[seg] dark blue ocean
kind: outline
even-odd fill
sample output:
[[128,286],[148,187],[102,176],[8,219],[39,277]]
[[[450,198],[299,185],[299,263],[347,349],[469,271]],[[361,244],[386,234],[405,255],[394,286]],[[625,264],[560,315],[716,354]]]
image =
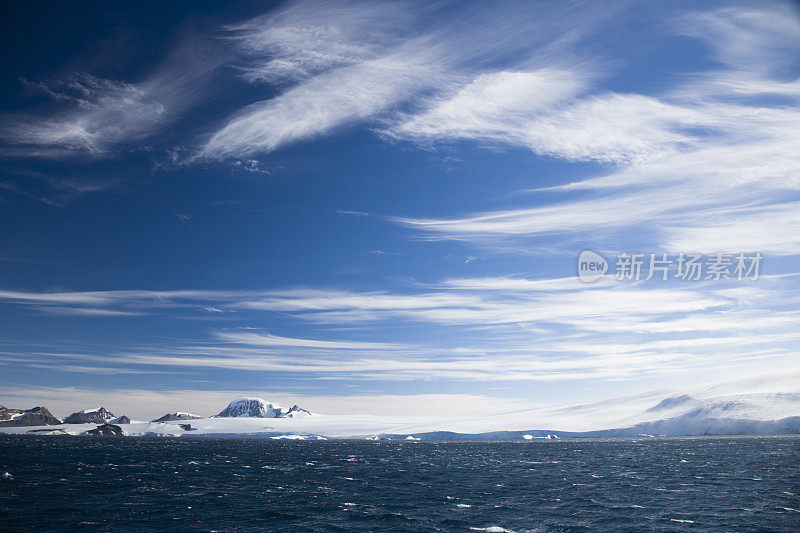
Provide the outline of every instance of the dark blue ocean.
[[449,442],[290,441],[184,438],[176,439],[0,436],[0,473],[9,472],[11,477],[0,480],[0,529],[10,531],[38,530],[139,531],[552,531],[800,531],[800,437],[740,437],[509,442]]

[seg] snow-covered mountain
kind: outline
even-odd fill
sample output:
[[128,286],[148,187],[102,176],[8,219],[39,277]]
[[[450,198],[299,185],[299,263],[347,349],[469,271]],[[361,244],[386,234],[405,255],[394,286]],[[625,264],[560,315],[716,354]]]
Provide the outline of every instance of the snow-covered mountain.
[[281,415],[281,418],[294,418],[299,417],[301,418],[309,416],[313,414],[309,411],[301,408],[295,404]]
[[580,431],[587,431],[630,427],[640,424],[670,421],[672,425],[679,425],[680,420],[697,428],[698,421],[709,420],[734,421],[750,420],[760,422],[767,422],[800,416],[800,370],[778,374],[757,376],[725,382],[700,385],[681,389],[663,390],[617,398],[590,404],[573,406],[535,413],[531,411],[516,413],[528,419],[525,424],[530,424],[530,419],[542,418],[558,429]]
[[[476,418],[471,420],[459,419],[447,424],[448,430],[460,433],[477,433],[531,430],[550,430],[584,436],[619,436],[645,434],[671,435],[726,434],[744,433],[749,434],[800,433],[800,370],[777,374],[764,375],[731,381],[694,386],[681,389],[668,389],[620,397],[592,403],[560,407],[528,409]],[[422,431],[409,426],[408,433]]]
[[[549,435],[561,438],[654,435],[753,434],[759,435],[800,433],[800,370],[731,381],[630,395],[602,401],[568,406],[539,407],[483,416],[440,417],[417,413],[400,416],[380,416],[361,414],[324,415],[311,413],[297,406],[287,409],[258,398],[243,398],[234,401],[216,417],[191,419],[191,424],[181,424],[181,420],[163,420],[151,422],[133,422],[124,426],[127,435],[196,436],[248,436],[273,438],[290,435],[308,437],[357,438],[374,437],[400,439],[413,435],[415,439],[502,438],[528,440]],[[16,433],[35,432],[52,432],[52,426],[35,428],[2,426],[32,426],[12,420],[0,424],[0,431]],[[60,425],[59,434],[78,434],[97,427],[93,424]],[[8,410],[7,417],[20,417],[19,410]]]
[[163,422],[183,420],[191,420],[203,418],[199,415],[194,414],[190,413],[180,412],[176,412],[174,413],[168,413],[159,418],[152,420],[152,422]]
[[0,405],[0,427],[40,426],[53,425],[61,424],[61,421],[55,417],[44,407],[35,407],[28,410],[9,408]]
[[115,418],[115,415],[103,407],[100,407],[92,409],[87,409],[73,413],[68,416],[64,419],[64,424],[76,424],[91,423],[104,424]]
[[311,416],[310,412],[295,405],[288,409],[268,402],[260,398],[244,397],[233,401],[221,412],[217,416],[217,418],[292,418],[307,416]]

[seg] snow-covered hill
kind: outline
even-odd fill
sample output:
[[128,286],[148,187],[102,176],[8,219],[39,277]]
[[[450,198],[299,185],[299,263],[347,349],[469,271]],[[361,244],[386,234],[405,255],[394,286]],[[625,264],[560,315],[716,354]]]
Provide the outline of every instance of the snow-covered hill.
[[497,421],[508,430],[512,424],[511,418],[519,417],[518,428],[520,423],[527,427],[543,427],[542,423],[566,431],[587,431],[626,427],[663,420],[682,419],[686,421],[708,419],[768,421],[800,416],[800,371],[758,376],[726,382],[702,385],[683,389],[663,390],[617,398],[596,403],[559,408],[543,412],[533,410],[504,415]]

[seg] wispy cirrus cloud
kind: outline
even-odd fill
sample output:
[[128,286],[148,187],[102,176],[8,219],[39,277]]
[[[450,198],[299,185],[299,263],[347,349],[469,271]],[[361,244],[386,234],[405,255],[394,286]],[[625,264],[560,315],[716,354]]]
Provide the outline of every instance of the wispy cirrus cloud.
[[28,303],[53,304],[104,305],[120,302],[136,302],[145,305],[149,304],[155,306],[172,303],[183,300],[210,300],[231,299],[243,295],[259,294],[259,291],[230,291],[208,290],[168,290],[164,291],[148,290],[74,291],[40,292],[8,290],[0,290],[0,299]]
[[[737,7],[682,16],[675,19],[676,32],[693,35],[707,21],[713,30],[701,36],[712,46],[722,69],[679,77],[674,86],[655,96],[629,94],[565,92],[565,98],[534,108],[501,96],[507,74],[479,78],[456,94],[434,101],[429,109],[390,130],[415,142],[475,141],[527,147],[538,154],[562,159],[597,161],[619,165],[601,176],[550,188],[547,193],[561,193],[555,201],[537,202],[534,207],[507,208],[448,218],[396,217],[395,222],[414,229],[425,238],[464,240],[494,246],[523,241],[529,249],[536,249],[535,237],[562,235],[566,244],[589,236],[606,246],[615,246],[618,234],[635,227],[639,243],[649,247],[672,246],[682,250],[759,250],[778,255],[797,255],[800,243],[791,228],[796,227],[795,205],[800,198],[800,138],[796,125],[800,119],[795,90],[796,79],[786,79],[787,66],[800,50],[800,19],[785,6],[775,12]],[[732,87],[734,80],[744,80],[742,87]],[[790,99],[775,102],[777,93]],[[489,89],[475,90],[474,85],[488,85]]]
[[671,105],[640,95],[610,94],[576,97],[591,88],[580,73],[547,69],[535,71],[482,74],[450,97],[432,103],[432,108],[388,129],[387,133],[394,138],[412,140],[416,142],[469,141],[526,147],[540,155],[575,161],[586,160],[622,164],[657,158],[693,141],[680,130],[702,123],[693,110]]
[[19,146],[18,150],[32,150],[33,155],[53,155],[79,151],[97,155],[107,151],[115,140],[138,141],[148,136],[157,124],[165,118],[166,106],[161,101],[151,98],[146,88],[138,85],[97,78],[88,74],[72,74],[67,79],[49,85],[45,83],[29,84],[41,88],[57,102],[71,109],[58,116],[37,119],[30,117],[6,120],[2,132],[3,141]]
[[[570,7],[539,6],[533,11],[513,2],[504,2],[491,10],[478,3],[425,5],[415,2],[369,2],[340,4],[335,7],[309,1],[290,3],[279,11],[231,28],[233,41],[250,58],[243,70],[247,81],[286,88],[282,93],[244,107],[210,137],[198,154],[200,158],[223,159],[269,152],[289,143],[323,135],[349,124],[366,123],[375,127],[395,120],[401,106],[419,107],[418,99],[433,93],[453,91],[496,61],[529,67],[560,55],[560,64],[580,63],[565,51],[568,44],[584,37],[590,31],[592,15],[603,18],[600,12],[585,6],[585,14],[573,17],[569,28],[560,16]],[[554,98],[570,81],[565,79],[555,83],[540,83],[538,99]],[[523,80],[506,80],[506,85],[521,86]],[[517,101],[532,96],[528,90]],[[431,25],[432,16],[441,23]]]
[[231,119],[225,126],[215,133],[199,153],[204,158],[244,157],[259,153],[266,153],[291,142],[314,137],[344,125],[364,120],[407,98],[421,87],[421,81],[435,75],[424,66],[400,56],[376,59],[342,68],[319,76],[274,98],[248,106]]
[[[580,317],[589,317],[607,314],[616,315],[618,319],[638,316],[697,311],[724,305],[727,300],[715,297],[713,293],[683,289],[642,289],[638,287],[612,286],[585,291],[577,281],[571,290],[553,291],[546,287],[497,295],[491,290],[453,293],[448,290],[418,294],[358,293],[338,291],[296,291],[266,298],[240,302],[235,304],[241,308],[275,312],[293,312],[296,317],[323,323],[374,323],[399,318],[421,322],[457,325],[472,325],[507,324],[569,321],[578,324]],[[615,302],[614,309],[607,311],[609,301]]]
[[411,16],[407,3],[373,2],[330,5],[320,2],[290,2],[276,11],[228,28],[230,39],[246,58],[240,71],[244,79],[252,83],[289,88],[277,96],[253,103],[237,112],[211,136],[199,153],[202,158],[244,157],[269,152],[287,143],[320,135],[340,126],[366,119],[405,98],[432,73],[422,62],[395,52],[393,48],[410,29]]
[[289,143],[326,134],[349,124],[362,123],[378,128],[390,138],[425,143],[466,140],[523,146],[548,157],[615,163],[631,163],[658,158],[698,141],[689,129],[715,127],[699,112],[674,99],[684,90],[687,101],[705,92],[713,98],[730,91],[756,95],[768,92],[797,96],[796,81],[774,78],[792,55],[798,31],[797,17],[784,4],[770,10],[737,7],[678,16],[673,31],[708,41],[725,69],[694,75],[694,81],[671,89],[672,99],[598,91],[596,82],[611,74],[601,53],[580,45],[599,35],[622,5],[525,6],[506,1],[490,9],[479,3],[466,4],[374,1],[330,4],[310,0],[287,3],[263,15],[224,28],[224,38],[194,37],[191,43],[180,47],[153,75],[137,83],[103,79],[86,74],[72,74],[50,83],[34,83],[65,108],[45,117],[5,118],[4,136],[10,150],[29,155],[54,155],[77,152],[98,155],[144,140],[201,98],[210,74],[220,65],[232,66],[243,80],[264,88],[265,97],[240,106],[203,143],[198,155],[187,160],[240,158],[269,152]]
[[281,84],[299,81],[334,68],[362,63],[379,57],[400,41],[403,33],[407,32],[414,16],[408,11],[409,4],[402,2],[338,2],[334,4],[318,2],[290,2],[266,14],[227,28],[228,38],[250,61],[240,68],[243,78],[255,83]]
[[83,155],[95,158],[135,149],[159,132],[163,127],[206,95],[205,88],[212,72],[223,63],[224,53],[213,47],[210,41],[201,41],[191,36],[176,48],[155,71],[141,81],[131,82],[101,78],[85,72],[72,72],[61,78],[45,81],[23,81],[29,88],[41,90],[55,102],[57,108],[44,114],[9,114],[0,118],[0,139],[4,142],[3,153],[12,156],[53,158],[74,155]]
[[[241,346],[237,344],[144,346],[112,351],[113,363],[144,372],[155,369],[223,369],[247,372],[269,372],[291,377],[361,381],[445,380],[450,379],[477,381],[555,381],[593,379],[615,380],[632,378],[650,374],[678,373],[705,368],[719,369],[757,362],[758,358],[771,358],[784,363],[798,360],[790,345],[797,341],[797,333],[762,335],[758,340],[751,335],[707,336],[628,343],[611,340],[602,342],[576,338],[553,342],[542,341],[532,345],[519,338],[505,337],[502,344],[488,344],[469,350],[439,348],[400,352],[379,350],[329,353],[311,348],[306,351],[297,347],[290,351],[273,351]],[[26,352],[24,360],[13,359],[14,364],[51,365],[54,371],[73,360],[88,369],[88,360],[99,368],[97,374],[104,374],[110,359],[104,356]]]
[[[119,368],[146,371],[217,368],[243,372],[269,372],[287,376],[358,381],[448,380],[493,381],[549,381],[587,379],[622,379],[754,364],[760,357],[782,362],[796,360],[797,327],[800,319],[792,301],[774,304],[783,285],[792,281],[781,277],[766,278],[755,285],[731,283],[701,283],[665,287],[608,281],[588,287],[574,278],[539,279],[490,277],[486,278],[451,278],[410,292],[364,292],[302,288],[264,291],[125,291],[37,294],[3,292],[2,296],[19,305],[48,303],[103,309],[113,303],[120,308],[144,310],[178,306],[195,311],[211,301],[218,310],[237,310],[244,321],[255,321],[267,314],[279,315],[318,333],[295,337],[247,327],[212,329],[205,338],[106,348],[97,353],[62,352],[7,343],[0,355],[0,363],[82,367]],[[434,328],[412,345],[373,340],[400,326],[407,328]]]
[[238,331],[224,331],[216,332],[215,336],[221,340],[233,343],[269,347],[306,348],[315,348],[353,350],[389,350],[396,349],[402,346],[384,343],[353,341],[330,341],[282,337],[268,333],[254,331],[240,330]]
[[749,6],[734,6],[708,11],[695,11],[677,19],[674,28],[675,33],[688,35],[703,40],[709,45],[718,61],[730,68],[746,72],[777,75],[782,67],[791,65],[800,39],[800,19],[795,5],[777,2],[769,5],[766,10]]
[[57,315],[64,315],[93,317],[125,317],[140,316],[147,313],[139,311],[116,309],[111,309],[99,307],[51,306],[35,306],[31,308],[46,314]]
[[[428,4],[414,1],[391,2],[379,0],[330,4],[311,0],[289,2],[263,15],[225,27],[222,39],[192,35],[191,42],[180,47],[151,76],[136,82],[111,80],[77,72],[49,82],[28,82],[28,86],[40,88],[62,107],[43,116],[5,116],[2,134],[8,154],[45,157],[79,153],[100,156],[141,143],[204,97],[210,76],[220,65],[228,66],[245,81],[264,88],[265,98],[238,107],[204,142],[197,155],[180,158],[184,162],[212,159],[237,159],[267,153],[289,143],[318,136],[353,123],[368,123],[373,127],[397,121],[398,106],[420,108],[420,99],[438,93],[464,90],[468,93],[481,90],[482,76],[492,76],[500,63],[520,72],[519,76],[539,77],[537,95],[525,88],[515,100],[560,98],[568,80],[551,83],[535,71],[563,70],[561,77],[582,77],[596,68],[570,48],[593,31],[618,8],[610,5],[601,9],[588,5],[538,6],[534,10],[515,2],[503,2],[490,8],[477,2]],[[488,88],[494,93],[523,88],[525,79],[506,80],[501,88]]]
[[[668,324],[680,324],[674,331],[690,331],[690,314],[697,320],[697,331],[711,328],[703,318],[718,320],[719,328],[746,312],[751,319],[773,299],[779,286],[791,282],[781,278],[769,279],[756,286],[740,286],[733,282],[720,284],[702,283],[683,286],[658,287],[651,284],[632,284],[610,280],[587,286],[576,278],[532,279],[518,277],[449,279],[408,292],[365,291],[307,288],[252,291],[113,291],[34,293],[17,291],[0,291],[0,299],[12,304],[50,310],[56,313],[133,315],[171,309],[182,309],[192,313],[220,312],[259,313],[277,313],[299,320],[322,324],[372,327],[401,318],[409,322],[470,327],[492,327],[507,324],[525,324],[564,326],[592,332],[630,332],[668,331]],[[338,341],[288,338],[256,329],[217,330],[215,337],[222,341],[274,348],[289,347],[360,349],[394,349],[400,346],[390,343]],[[771,321],[780,326],[794,320],[794,315],[773,310],[768,317],[754,322],[763,325]]]

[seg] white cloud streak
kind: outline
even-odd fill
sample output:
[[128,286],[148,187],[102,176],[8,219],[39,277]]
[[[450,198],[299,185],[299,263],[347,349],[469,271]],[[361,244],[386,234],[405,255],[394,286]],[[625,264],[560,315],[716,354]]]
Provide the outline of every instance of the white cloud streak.
[[[395,222],[418,231],[424,238],[465,240],[502,249],[515,241],[536,250],[532,238],[561,234],[568,243],[590,237],[608,247],[619,247],[619,234],[627,235],[633,226],[649,246],[669,246],[682,251],[760,251],[778,255],[800,254],[796,212],[800,194],[800,114],[795,81],[777,77],[800,51],[800,18],[785,6],[774,11],[733,8],[679,17],[680,33],[695,35],[709,23],[712,29],[701,36],[711,44],[723,70],[690,75],[658,97],[630,94],[590,94],[576,83],[547,100],[536,99],[536,84],[526,82],[535,72],[483,74],[454,94],[433,101],[429,109],[389,129],[392,136],[425,143],[462,140],[524,146],[543,156],[569,160],[598,161],[622,166],[601,176],[550,188],[548,193],[569,194],[569,199],[513,209],[506,208],[451,218],[395,217]],[[776,103],[769,99],[779,94],[790,99]],[[537,71],[539,76],[554,76],[553,72]],[[525,81],[522,89],[510,80]],[[514,99],[527,91],[529,98]]]
[[[212,330],[210,340],[181,341],[110,349],[100,355],[38,350],[17,346],[0,355],[0,364],[51,366],[53,371],[97,367],[100,374],[112,367],[145,372],[221,368],[244,372],[267,372],[324,379],[367,381],[439,380],[506,381],[610,380],[753,364],[760,357],[784,362],[796,360],[797,328],[800,316],[788,300],[782,308],[774,303],[783,286],[793,280],[773,277],[751,285],[702,283],[662,288],[650,285],[609,282],[589,287],[569,278],[536,280],[518,277],[451,279],[426,287],[426,292],[404,294],[313,289],[244,292],[174,291],[163,293],[144,291],[95,292],[75,294],[31,295],[33,301],[77,302],[80,307],[89,301],[102,306],[128,298],[127,306],[145,309],[149,306],[184,305],[193,310],[207,298],[222,308],[247,311],[244,320],[253,320],[253,313],[275,313],[307,324],[310,331],[323,324],[326,334],[299,338],[246,328]],[[435,334],[421,337],[415,345],[371,341],[401,323],[404,327],[433,326]],[[4,293],[23,305],[25,293]],[[187,300],[175,303],[176,294]]]
[[389,130],[388,134],[395,138],[406,138],[417,141],[468,140],[526,147],[541,155],[574,161],[589,160],[607,163],[630,163],[663,157],[683,145],[691,144],[691,138],[681,133],[681,129],[701,124],[694,111],[663,103],[653,98],[637,95],[612,94],[575,98],[589,87],[578,73],[543,69],[538,71],[483,74],[451,97],[434,104],[433,108]]
[[221,340],[234,343],[270,347],[301,348],[320,348],[338,350],[389,350],[398,348],[401,346],[384,343],[349,341],[345,342],[290,338],[264,333],[249,331],[221,331],[214,335]]
[[165,125],[205,96],[203,89],[211,73],[222,63],[223,57],[207,43],[192,38],[181,44],[152,75],[139,82],[125,82],[101,78],[85,73],[73,73],[59,80],[26,84],[41,89],[60,105],[59,110],[46,116],[30,115],[6,115],[0,119],[0,138],[8,145],[2,149],[7,155],[33,157],[60,157],[79,154],[95,157],[102,157],[124,150],[136,149],[138,144],[146,142]]
[[228,28],[229,37],[244,54],[251,58],[252,63],[242,68],[243,76],[249,81],[276,84],[302,80],[336,67],[353,65],[378,58],[398,39],[397,33],[408,26],[411,16],[402,2],[338,2],[334,4],[316,1],[303,3],[289,2],[275,11]]
[[[516,64],[529,66],[563,52],[567,43],[584,36],[596,11],[587,7],[584,16],[574,16],[568,26],[561,17],[570,6],[555,8],[539,5],[534,11],[509,1],[490,9],[472,2],[462,6],[446,3],[427,5],[416,2],[346,2],[333,8],[326,4],[308,1],[294,2],[279,11],[232,28],[234,40],[256,66],[244,67],[245,78],[252,82],[281,87],[295,83],[280,94],[243,108],[212,136],[198,154],[201,159],[241,157],[268,152],[298,140],[319,136],[355,122],[377,124],[394,121],[400,105],[412,103],[427,94],[452,91],[493,61],[513,58]],[[564,71],[555,82],[545,76],[529,72],[530,82],[539,87],[537,97],[543,103],[577,81],[576,74]],[[489,88],[495,95],[526,84],[510,73],[500,90]],[[577,63],[568,53],[561,53],[561,63]],[[474,82],[471,91],[480,93],[482,81]],[[515,98],[519,104],[533,94],[528,92]]]
[[334,128],[366,119],[406,98],[420,86],[421,80],[433,76],[425,67],[401,57],[384,57],[323,74],[275,98],[247,107],[220,130],[213,135],[201,152],[201,156],[209,158],[232,157],[244,157],[257,153],[270,152],[278,147],[297,140],[306,139],[328,132]]

